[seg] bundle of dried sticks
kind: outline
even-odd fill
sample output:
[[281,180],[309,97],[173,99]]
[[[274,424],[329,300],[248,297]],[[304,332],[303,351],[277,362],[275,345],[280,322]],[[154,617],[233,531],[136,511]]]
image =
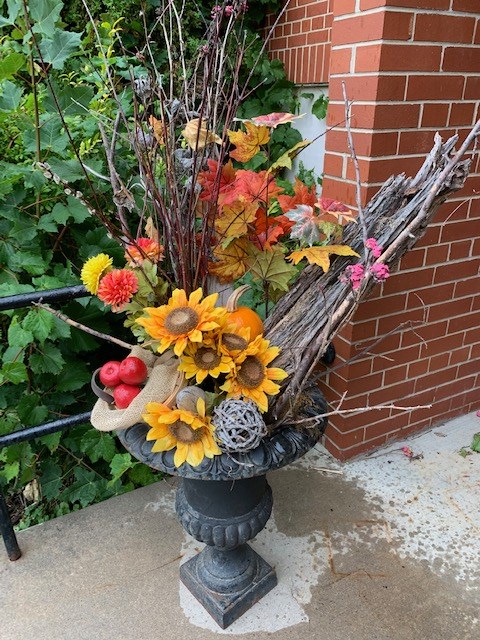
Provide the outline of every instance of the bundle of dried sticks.
[[[266,336],[282,350],[274,365],[286,370],[289,374],[280,395],[274,398],[270,413],[274,427],[295,418],[296,410],[303,390],[329,344],[340,329],[352,316],[360,303],[374,286],[374,278],[367,267],[362,285],[355,291],[338,280],[346,265],[343,258],[335,258],[328,273],[323,273],[321,268],[313,265],[306,268],[292,288],[276,305],[266,324]],[[445,142],[436,134],[433,148],[415,177],[398,176],[389,178],[363,210],[360,199],[360,178],[350,130],[348,124],[350,105],[347,101],[347,128],[352,155],[357,171],[357,204],[359,211],[358,223],[350,223],[344,232],[344,241],[362,256],[361,262],[367,266],[365,239],[371,237],[376,238],[383,249],[382,255],[375,261],[393,267],[400,259],[423,235],[437,208],[453,193],[462,188],[468,175],[471,159],[464,159],[464,155],[480,134],[480,120],[474,127],[458,151],[453,152],[459,136],[454,136]]]

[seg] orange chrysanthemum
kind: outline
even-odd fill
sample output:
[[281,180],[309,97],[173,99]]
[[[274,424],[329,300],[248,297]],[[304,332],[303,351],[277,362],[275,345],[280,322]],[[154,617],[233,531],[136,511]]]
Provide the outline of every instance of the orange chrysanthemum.
[[125,258],[129,266],[134,267],[142,263],[143,260],[147,259],[155,264],[159,262],[163,259],[164,248],[157,242],[150,238],[142,238],[137,239],[134,244],[130,244],[126,247]]
[[168,303],[158,308],[144,308],[149,317],[141,317],[136,322],[144,327],[149,335],[161,343],[157,350],[161,353],[173,345],[175,355],[180,357],[186,348],[190,344],[203,342],[203,333],[219,328],[227,312],[223,307],[215,308],[215,304],[218,297],[217,293],[208,296],[201,302],[203,293],[201,288],[191,293],[188,299],[184,290],[180,289],[174,290]]
[[122,311],[125,305],[129,303],[132,297],[138,291],[138,282],[137,278],[133,272],[127,269],[115,269],[102,278],[99,285],[97,294],[100,300],[107,304],[111,305],[112,311],[117,312]]

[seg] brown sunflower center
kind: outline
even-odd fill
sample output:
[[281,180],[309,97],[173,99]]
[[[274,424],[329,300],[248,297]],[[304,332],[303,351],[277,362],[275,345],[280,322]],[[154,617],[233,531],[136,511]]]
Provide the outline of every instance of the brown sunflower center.
[[185,307],[180,307],[173,310],[168,314],[165,320],[165,326],[171,335],[180,335],[188,333],[198,325],[199,320],[199,316],[196,311],[186,305]]
[[265,372],[263,364],[254,356],[248,356],[241,365],[240,369],[238,370],[237,377],[242,386],[248,388],[255,388],[260,385],[265,378]]
[[224,333],[222,336],[222,341],[225,346],[228,350],[236,350],[243,351],[248,345],[247,341],[243,338],[233,333]]
[[186,444],[190,444],[197,441],[201,439],[202,432],[201,428],[196,430],[186,423],[180,420],[168,426],[170,433],[180,442]]
[[201,347],[196,351],[194,358],[194,362],[196,366],[200,369],[207,370],[211,370],[216,368],[220,364],[221,360],[221,356],[217,354],[215,350],[211,348],[205,347]]

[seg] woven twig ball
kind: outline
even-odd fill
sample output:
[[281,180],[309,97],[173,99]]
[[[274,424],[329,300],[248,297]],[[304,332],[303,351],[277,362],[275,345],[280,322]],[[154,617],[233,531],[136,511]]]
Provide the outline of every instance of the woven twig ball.
[[249,400],[226,399],[215,408],[212,417],[212,423],[215,427],[215,435],[220,449],[225,452],[245,452],[255,448],[267,434],[267,428],[259,409],[253,401]]

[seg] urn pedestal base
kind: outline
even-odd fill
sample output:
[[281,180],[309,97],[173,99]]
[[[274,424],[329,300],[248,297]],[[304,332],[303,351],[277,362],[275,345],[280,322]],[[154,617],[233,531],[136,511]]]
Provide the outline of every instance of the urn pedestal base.
[[271,514],[273,501],[271,489],[264,474],[256,477],[231,481],[215,482],[182,478],[177,492],[176,511],[185,530],[198,540],[208,545],[199,554],[180,567],[180,579],[189,590],[222,628],[226,628],[277,585],[275,570],[246,543],[263,529]]
[[[244,555],[247,563],[244,573],[238,574],[235,568],[231,574],[213,575],[212,572],[221,559],[217,558],[214,563],[209,555],[213,548],[207,547],[199,554],[185,563],[180,568],[180,579],[187,588],[207,611],[221,628],[225,629],[248,610],[265,595],[277,585],[277,577],[274,569],[247,544],[233,551],[226,551],[227,554]],[[227,569],[233,568],[227,559],[225,563]]]

